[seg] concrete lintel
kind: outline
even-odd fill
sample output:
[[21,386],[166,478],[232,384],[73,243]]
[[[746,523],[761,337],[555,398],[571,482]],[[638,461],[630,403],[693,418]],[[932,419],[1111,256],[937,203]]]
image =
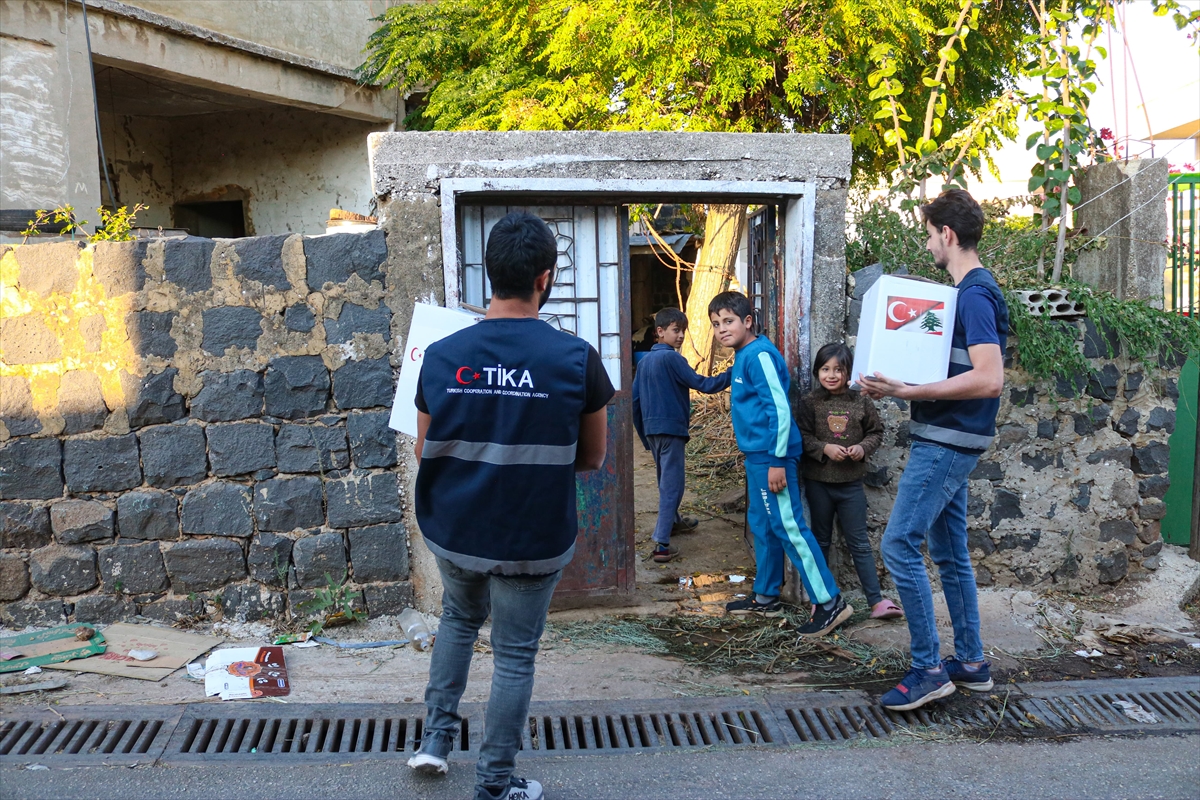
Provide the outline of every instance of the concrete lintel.
[[815,183],[818,189],[844,187],[850,179],[851,145],[847,136],[816,134],[756,134],[576,131],[560,132],[532,131],[493,132],[465,131],[461,132],[408,132],[371,135],[369,146],[374,190],[378,197],[407,192],[438,193],[442,179],[487,178],[618,179],[781,182],[806,181]]
[[[305,62],[313,61],[249,43],[243,48],[229,44],[238,40],[108,0],[89,0],[89,7],[95,6],[101,12],[88,17],[95,62],[231,94],[372,122],[393,123],[397,120],[398,96],[393,91],[356,83],[349,71],[329,65],[329,71]],[[146,16],[159,17],[159,21],[147,21]],[[171,25],[159,24],[166,19]]]

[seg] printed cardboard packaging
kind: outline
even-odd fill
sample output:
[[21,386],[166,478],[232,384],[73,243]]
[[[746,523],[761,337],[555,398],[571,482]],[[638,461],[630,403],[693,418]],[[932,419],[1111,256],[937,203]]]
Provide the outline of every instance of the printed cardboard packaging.
[[923,384],[943,380],[947,377],[958,290],[951,286],[885,274],[874,283],[863,298],[852,372],[853,382],[857,383],[858,376],[878,373],[911,384]]

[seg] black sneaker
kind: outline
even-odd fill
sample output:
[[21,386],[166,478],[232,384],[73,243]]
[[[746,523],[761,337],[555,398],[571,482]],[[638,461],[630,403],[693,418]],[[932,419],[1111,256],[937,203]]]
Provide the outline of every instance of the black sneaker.
[[673,525],[672,532],[685,534],[694,532],[698,528],[699,522],[697,518],[689,516],[680,516]]
[[978,668],[974,670],[968,669],[964,664],[953,657],[950,657],[942,661],[951,681],[958,686],[973,691],[983,692],[993,688],[994,682],[990,675],[990,663],[986,661]]
[[753,615],[773,617],[783,614],[782,604],[778,599],[774,599],[767,603],[760,603],[753,597],[734,601],[726,604],[726,613],[733,616],[746,616]]
[[851,618],[854,612],[853,608],[839,595],[836,603],[830,610],[823,610],[821,606],[816,606],[809,621],[798,629],[799,638],[814,638],[826,635]]

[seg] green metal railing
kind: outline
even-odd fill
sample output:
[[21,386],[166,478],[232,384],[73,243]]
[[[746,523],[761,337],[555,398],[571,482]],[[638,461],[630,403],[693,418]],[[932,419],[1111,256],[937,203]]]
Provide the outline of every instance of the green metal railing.
[[1198,234],[1196,222],[1198,188],[1200,184],[1200,173],[1185,173],[1171,176],[1169,182],[1169,197],[1171,206],[1170,223],[1171,227],[1167,270],[1164,276],[1166,309],[1195,316],[1200,311],[1200,259],[1197,254],[1198,246]]

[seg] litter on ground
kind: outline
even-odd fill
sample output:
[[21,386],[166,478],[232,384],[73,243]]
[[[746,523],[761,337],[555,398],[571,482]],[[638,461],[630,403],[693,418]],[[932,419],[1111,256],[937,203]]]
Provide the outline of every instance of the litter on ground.
[[283,648],[279,646],[236,648],[217,650],[208,657],[204,670],[205,696],[219,695],[222,700],[259,698],[259,697],[276,698],[291,694]]
[[[96,634],[96,639],[107,640],[108,651],[69,663],[52,665],[56,669],[112,675],[154,681],[160,680],[221,643],[221,637],[201,635],[147,625],[116,623],[105,628],[102,635]],[[157,655],[149,661],[140,661],[130,653],[136,651],[152,651]]]
[[1136,703],[1129,701],[1119,700],[1115,700],[1111,703],[1122,710],[1125,716],[1137,722],[1145,724],[1155,724],[1160,722],[1159,718]]
[[[15,656],[0,662],[0,672],[23,672],[34,666],[49,666],[74,659],[82,659],[104,653],[107,645],[105,637],[96,633],[89,628],[82,628],[76,625],[66,625],[32,633],[0,638],[0,649]],[[79,631],[87,631],[92,634],[86,639],[80,638]]]

